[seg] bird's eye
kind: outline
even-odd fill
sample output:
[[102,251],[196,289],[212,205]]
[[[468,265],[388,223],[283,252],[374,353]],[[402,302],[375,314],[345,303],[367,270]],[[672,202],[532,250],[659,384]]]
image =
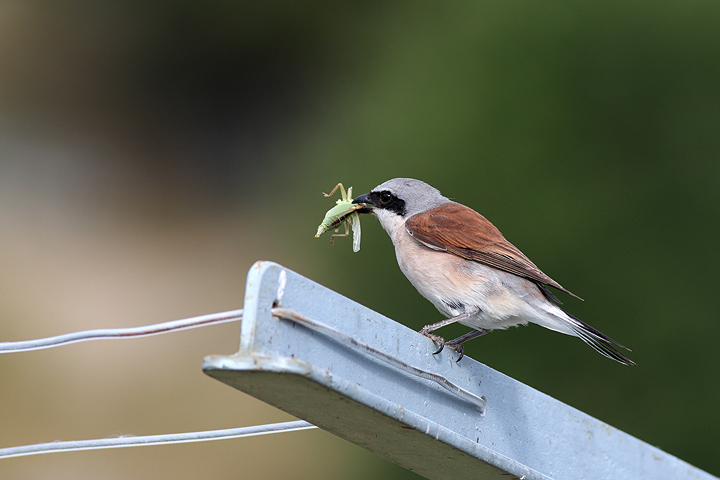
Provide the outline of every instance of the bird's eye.
[[386,191],[385,191],[380,194],[380,201],[382,205],[386,205],[390,203],[391,202],[393,198],[392,194]]

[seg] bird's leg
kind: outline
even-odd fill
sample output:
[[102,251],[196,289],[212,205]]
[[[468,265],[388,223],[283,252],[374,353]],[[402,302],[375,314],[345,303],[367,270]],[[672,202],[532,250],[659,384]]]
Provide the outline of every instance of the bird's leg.
[[477,314],[480,310],[479,308],[475,307],[471,309],[466,309],[465,313],[425,326],[421,329],[419,333],[429,338],[434,342],[440,345],[440,347],[434,354],[440,353],[446,343],[444,339],[438,335],[431,333],[438,329],[453,323],[464,320]]
[[463,358],[464,354],[464,349],[463,344],[468,341],[486,334],[490,332],[490,330],[480,329],[478,330],[473,330],[457,338],[450,341],[444,343],[441,348],[438,352],[444,347],[450,348],[460,354],[460,355],[456,362],[458,362]]
[[464,320],[477,314],[481,310],[475,306],[472,310],[466,310],[466,312],[462,314],[442,320],[433,324],[427,325],[422,328],[419,333],[426,336],[430,333],[438,329],[456,322]]

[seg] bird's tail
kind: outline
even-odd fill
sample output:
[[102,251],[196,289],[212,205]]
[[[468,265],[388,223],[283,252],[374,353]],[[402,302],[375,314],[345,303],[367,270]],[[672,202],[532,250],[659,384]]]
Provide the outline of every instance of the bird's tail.
[[618,350],[616,346],[629,351],[631,350],[579,319],[565,312],[564,312],[569,318],[568,322],[573,334],[578,337],[597,352],[624,365],[635,365],[635,363]]
[[556,305],[549,302],[544,302],[541,306],[542,310],[547,314],[540,317],[536,316],[533,322],[552,330],[562,333],[578,337],[597,352],[606,357],[614,360],[624,365],[635,365],[635,363],[619,351],[617,347],[630,351],[628,348],[616,341],[579,319],[561,309]]

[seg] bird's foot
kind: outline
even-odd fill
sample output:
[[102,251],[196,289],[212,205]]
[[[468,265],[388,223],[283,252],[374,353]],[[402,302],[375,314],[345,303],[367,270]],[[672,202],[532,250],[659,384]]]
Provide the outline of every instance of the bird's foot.
[[440,353],[443,349],[446,343],[444,338],[427,330],[428,325],[418,332],[421,334],[432,340],[435,343],[439,345],[439,349],[432,354],[434,355]]
[[439,345],[439,349],[432,353],[436,355],[443,351],[444,348],[446,347],[454,351],[459,354],[459,358],[455,361],[458,362],[463,358],[464,354],[464,348],[462,344],[455,343],[452,341],[446,342],[443,337],[428,331],[424,328],[418,333],[420,333],[430,339],[435,343]]
[[464,354],[464,347],[462,344],[454,343],[453,341],[449,341],[444,344],[444,347],[446,347],[454,351],[460,355],[456,361],[456,363],[460,361],[463,358]]

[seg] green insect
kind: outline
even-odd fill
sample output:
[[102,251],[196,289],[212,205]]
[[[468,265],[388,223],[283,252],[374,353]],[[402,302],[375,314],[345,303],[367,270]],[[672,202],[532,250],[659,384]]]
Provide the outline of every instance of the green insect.
[[[317,238],[323,233],[334,228],[336,233],[331,236],[331,244],[334,244],[334,237],[345,237],[349,235],[348,222],[351,225],[353,234],[353,252],[359,251],[360,247],[361,232],[359,215],[356,211],[363,208],[367,205],[361,203],[357,204],[352,204],[352,187],[348,187],[347,194],[342,183],[338,183],[332,191],[328,194],[322,193],[326,197],[331,197],[340,187],[342,199],[337,200],[336,206],[330,209],[326,214],[322,222],[318,227],[315,237]],[[341,223],[345,225],[345,234],[338,234]]]

